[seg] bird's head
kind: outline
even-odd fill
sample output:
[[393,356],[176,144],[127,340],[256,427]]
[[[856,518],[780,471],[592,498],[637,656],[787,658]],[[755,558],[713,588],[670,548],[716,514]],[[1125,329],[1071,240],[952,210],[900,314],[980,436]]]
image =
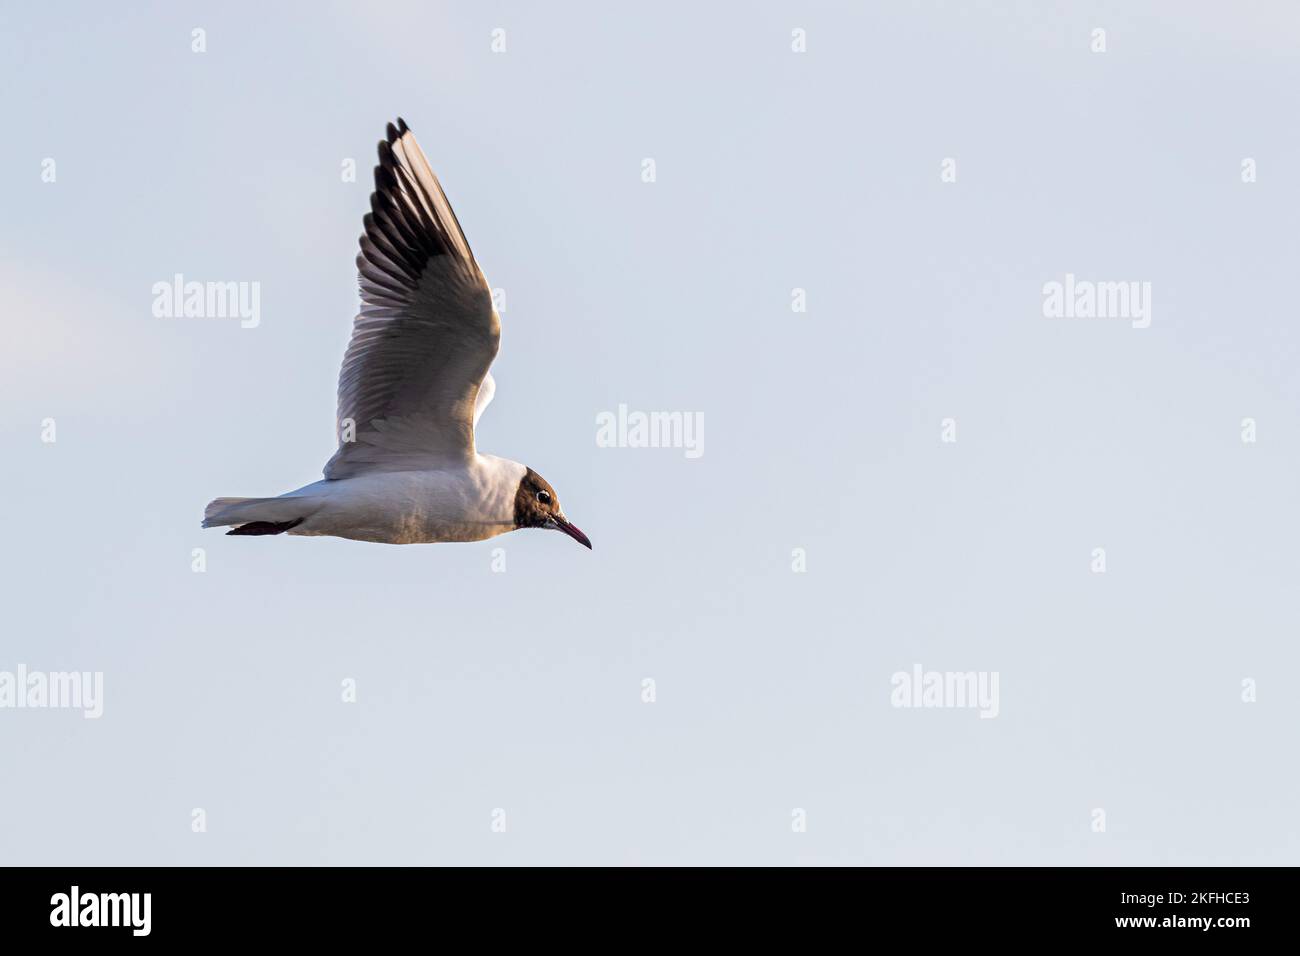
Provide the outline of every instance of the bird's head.
[[555,491],[547,481],[528,467],[520,482],[516,494],[514,510],[515,528],[545,528],[561,531],[589,549],[593,547],[590,539],[566,518],[562,511]]

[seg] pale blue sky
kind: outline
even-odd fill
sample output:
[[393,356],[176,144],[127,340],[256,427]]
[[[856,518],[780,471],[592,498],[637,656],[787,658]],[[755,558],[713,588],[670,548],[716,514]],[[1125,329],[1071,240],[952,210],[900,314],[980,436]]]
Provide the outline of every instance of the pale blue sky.
[[[0,710],[0,861],[25,864],[348,863],[1297,864],[1295,763],[1298,401],[1295,301],[1300,9],[1280,1],[1229,8],[1214,3],[651,4],[10,4],[0,16],[0,73],[6,148],[0,152],[4,546],[0,669],[103,671],[105,714]],[[524,461],[547,477],[596,550],[536,531],[472,545],[389,547],[326,539],[230,538],[197,527],[210,497],[275,494],[315,480],[333,448],[333,390],[356,299],[353,263],[376,141],[399,113],[418,135],[492,284],[508,291],[496,397],[479,430],[480,449]],[[1152,327],[1043,318],[1041,287],[1066,275],[1153,284]],[[890,675],[914,666],[999,672],[1000,714],[891,708]],[[178,272],[195,279],[261,283],[261,324],[153,317],[150,287]],[[706,453],[596,447],[595,416],[618,407],[702,412]],[[1258,183],[1241,183],[1242,158],[1257,159]],[[357,680],[357,704],[339,702],[342,679]],[[791,833],[791,809],[807,810],[808,833]],[[1093,28],[1107,29],[1107,53],[1089,52]],[[791,549],[807,549],[807,573],[791,573]],[[957,183],[939,182],[944,157],[957,159]],[[1239,440],[1243,417],[1258,421],[1256,444]],[[347,157],[361,164],[358,183],[339,181]],[[940,442],[942,419],[957,419],[958,442]],[[808,312],[790,311],[793,287],[807,289]],[[807,53],[790,52],[793,28],[807,29]],[[208,833],[190,832],[194,807],[207,811]],[[191,53],[192,28],[206,29],[207,53]],[[506,548],[507,573],[491,572],[492,548]],[[1258,680],[1258,702],[1240,701],[1244,678]],[[1095,547],[1107,549],[1106,574],[1088,568]],[[44,418],[57,420],[57,443],[40,442]],[[641,182],[643,158],[656,159],[658,182]]]

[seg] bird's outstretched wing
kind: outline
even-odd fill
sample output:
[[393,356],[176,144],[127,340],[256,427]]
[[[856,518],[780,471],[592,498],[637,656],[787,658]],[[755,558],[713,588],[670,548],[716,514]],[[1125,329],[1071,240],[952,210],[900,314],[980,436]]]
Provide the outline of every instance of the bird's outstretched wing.
[[474,430],[480,387],[498,350],[500,327],[486,279],[478,266],[451,207],[416,140],[400,118],[395,126],[389,123],[386,141],[380,142],[370,213],[365,216],[357,261],[362,304],[340,372],[337,415],[339,447],[324,469],[325,478],[336,479],[373,471],[420,470],[464,462],[475,455]]

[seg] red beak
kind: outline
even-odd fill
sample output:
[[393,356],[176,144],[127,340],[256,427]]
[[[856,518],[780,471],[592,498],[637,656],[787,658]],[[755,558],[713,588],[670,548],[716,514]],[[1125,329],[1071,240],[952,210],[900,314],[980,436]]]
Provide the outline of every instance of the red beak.
[[589,538],[576,526],[561,517],[553,517],[554,525],[556,529],[561,531],[589,549],[592,549],[592,544]]

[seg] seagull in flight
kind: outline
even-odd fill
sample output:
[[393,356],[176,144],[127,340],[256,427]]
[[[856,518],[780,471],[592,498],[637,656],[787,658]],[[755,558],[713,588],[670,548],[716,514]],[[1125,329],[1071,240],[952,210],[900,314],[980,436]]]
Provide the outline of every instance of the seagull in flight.
[[436,176],[406,123],[399,118],[378,146],[379,160],[357,259],[361,304],[340,372],[336,427],[340,446],[324,467],[324,480],[272,498],[217,498],[206,506],[202,527],[231,527],[229,535],[320,535],[396,544],[482,540],[523,527],[558,530],[590,549],[590,539],[563,514],[555,489],[529,466],[476,451],[474,429],[496,388],[489,369],[499,349],[500,325],[489,287]]

